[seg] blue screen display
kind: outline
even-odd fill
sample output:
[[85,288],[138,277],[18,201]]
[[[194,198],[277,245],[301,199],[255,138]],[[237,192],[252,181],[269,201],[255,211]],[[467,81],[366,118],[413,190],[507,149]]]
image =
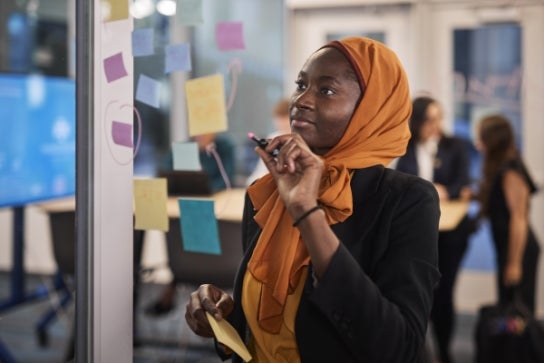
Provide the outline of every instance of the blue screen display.
[[0,207],[25,205],[29,203],[73,195],[75,194],[75,81],[71,79],[32,75],[0,74]]

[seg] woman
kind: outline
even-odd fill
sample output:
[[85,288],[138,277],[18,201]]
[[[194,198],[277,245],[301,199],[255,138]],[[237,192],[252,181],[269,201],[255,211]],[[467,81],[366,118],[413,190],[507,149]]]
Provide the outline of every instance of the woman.
[[536,187],[527,170],[517,150],[512,129],[509,120],[500,115],[493,115],[482,118],[478,126],[478,140],[476,146],[483,155],[483,171],[479,194],[481,205],[481,215],[489,217],[496,253],[498,274],[497,281],[499,303],[511,301],[513,293],[517,291],[523,303],[534,313],[535,303],[536,279],[538,259],[540,250],[538,242],[529,224],[529,201],[531,194],[536,193]]
[[[435,99],[428,97],[418,97],[412,101],[412,113],[410,119],[411,138],[405,155],[399,159],[395,169],[419,176],[433,183],[441,200],[460,199],[468,199],[470,192],[469,166],[467,145],[462,139],[444,134],[442,125],[443,119],[443,113],[439,103]],[[438,249],[438,264],[441,275],[440,282],[434,293],[434,299],[431,317],[439,362],[444,363],[449,363],[453,361],[450,351],[451,341],[455,324],[455,314],[453,294],[456,279],[461,262],[467,249],[469,236],[472,230],[472,221],[466,216],[454,230],[439,232]]]
[[[432,301],[432,291],[439,277],[437,269],[437,245],[439,210],[437,192],[427,181],[383,167],[393,159],[403,154],[409,137],[408,120],[411,109],[408,84],[404,71],[395,54],[380,43],[361,37],[351,37],[329,43],[312,54],[301,69],[291,101],[290,112],[292,133],[273,138],[265,149],[255,148],[270,172],[248,188],[243,223],[243,240],[245,255],[235,282],[233,297],[211,285],[203,285],[192,294],[186,310],[186,322],[197,335],[213,337],[205,311],[219,319],[227,318],[243,337],[256,362],[415,362],[422,346]],[[280,151],[276,159],[270,153],[277,147]],[[233,361],[242,361],[235,355]]]

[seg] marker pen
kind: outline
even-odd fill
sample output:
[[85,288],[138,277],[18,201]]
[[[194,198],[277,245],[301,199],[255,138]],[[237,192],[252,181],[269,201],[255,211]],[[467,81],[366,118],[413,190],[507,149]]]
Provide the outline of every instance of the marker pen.
[[[268,144],[268,141],[265,139],[264,138],[260,139],[257,138],[254,133],[250,132],[248,133],[248,137],[255,141],[258,145],[260,148],[265,149]],[[277,156],[279,152],[279,148],[277,148],[273,150],[271,154],[273,157],[277,157]]]

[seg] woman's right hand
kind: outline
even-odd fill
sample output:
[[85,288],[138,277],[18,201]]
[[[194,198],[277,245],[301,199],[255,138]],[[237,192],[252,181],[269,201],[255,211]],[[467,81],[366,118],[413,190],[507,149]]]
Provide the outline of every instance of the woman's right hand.
[[196,334],[203,337],[215,337],[205,313],[207,312],[214,316],[218,320],[228,317],[232,311],[234,303],[232,297],[224,291],[210,284],[204,284],[191,294],[190,299],[186,306],[186,312],[185,317],[188,324],[192,331]]

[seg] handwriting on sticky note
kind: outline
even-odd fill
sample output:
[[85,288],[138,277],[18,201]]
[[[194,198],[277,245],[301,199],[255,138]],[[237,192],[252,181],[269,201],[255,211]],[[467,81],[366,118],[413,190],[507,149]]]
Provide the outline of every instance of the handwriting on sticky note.
[[108,57],[103,60],[105,74],[108,84],[116,80],[127,76],[127,72],[124,65],[123,61],[123,57],[121,52],[120,52]]
[[189,135],[193,136],[208,133],[213,133],[227,130],[227,122],[225,96],[223,76],[219,74],[197,78],[189,80],[185,83],[187,105],[188,113]]
[[206,315],[217,340],[234,351],[237,354],[246,362],[252,361],[252,357],[250,353],[239,335],[232,325],[231,325],[225,320],[218,321],[210,314],[206,311]]
[[176,19],[179,24],[190,25],[198,25],[203,23],[202,0],[177,0],[176,13]]
[[134,197],[135,229],[140,230],[157,230],[168,231],[167,198],[167,182],[165,178],[152,178],[148,179],[134,179]]
[[240,50],[245,49],[245,46],[243,34],[243,24],[240,22],[221,22],[216,24],[216,41],[218,49],[222,51],[233,50]]
[[181,234],[184,251],[220,255],[221,253],[221,247],[219,239],[218,226],[214,210],[214,201],[211,199],[203,199],[179,198],[180,222]]

